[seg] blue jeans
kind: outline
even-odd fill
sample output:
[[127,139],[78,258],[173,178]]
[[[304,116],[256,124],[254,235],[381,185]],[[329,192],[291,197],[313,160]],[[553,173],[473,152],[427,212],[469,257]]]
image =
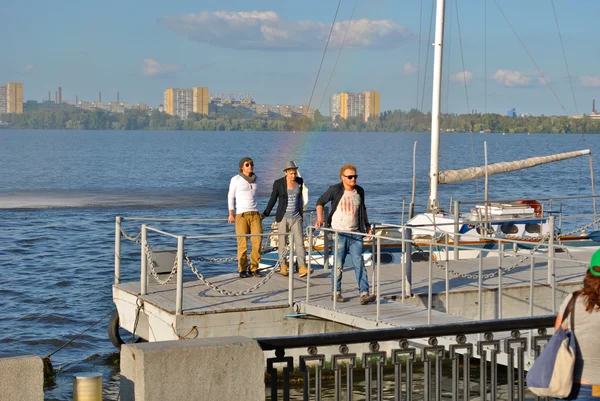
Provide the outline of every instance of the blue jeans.
[[570,395],[565,399],[569,400],[573,400],[596,401],[600,401],[600,396],[592,396],[592,385],[582,385],[578,383],[573,383],[573,385]]
[[338,271],[337,286],[337,291],[341,293],[343,266],[348,255],[355,270],[356,278],[359,287],[359,291],[361,294],[369,292],[369,288],[368,275],[364,265],[362,254],[363,250],[363,237],[355,234],[338,234],[338,244],[335,261],[336,268],[332,270],[331,278],[332,286],[332,291],[334,288],[334,279],[336,271]]

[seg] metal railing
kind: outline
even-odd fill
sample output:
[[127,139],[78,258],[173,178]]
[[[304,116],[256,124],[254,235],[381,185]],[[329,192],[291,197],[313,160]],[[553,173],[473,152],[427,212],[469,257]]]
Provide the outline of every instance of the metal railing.
[[[529,306],[529,315],[533,317],[534,301],[535,272],[540,261],[545,262],[547,271],[547,282],[552,292],[552,312],[556,312],[555,262],[573,262],[573,258],[569,259],[557,258],[553,250],[558,247],[568,252],[568,248],[563,245],[553,244],[551,235],[546,241],[537,242],[534,249],[528,254],[516,254],[515,249],[519,246],[531,246],[532,242],[497,238],[486,238],[486,242],[497,242],[496,249],[483,249],[473,246],[459,244],[462,237],[472,238],[465,234],[454,232],[454,243],[450,244],[446,235],[442,242],[435,238],[439,231],[423,227],[419,230],[431,232],[431,239],[412,239],[407,226],[387,224],[376,227],[397,230],[403,234],[401,238],[377,234],[373,235],[322,228],[323,232],[333,236],[333,249],[337,249],[338,235],[343,234],[359,235],[372,241],[371,285],[376,296],[376,319],[380,321],[381,283],[381,246],[383,241],[394,242],[402,248],[403,252],[400,271],[397,272],[402,291],[401,301],[412,295],[411,256],[413,250],[418,249],[428,254],[427,300],[428,320],[430,324],[433,298],[433,268],[436,266],[444,271],[445,277],[446,312],[451,312],[450,303],[450,274],[459,275],[477,281],[479,305],[479,320],[483,319],[482,304],[483,282],[490,276],[498,276],[497,290],[499,295],[497,317],[503,318],[502,305],[504,281],[504,274],[515,267],[526,266],[525,260],[529,257],[528,267],[530,271],[529,284],[530,289]],[[185,242],[189,240],[227,240],[242,236],[251,237],[256,235],[217,234],[185,236],[173,234],[143,223],[141,231],[135,238],[128,238],[141,244],[140,283],[140,295],[147,295],[148,267],[148,232],[152,232],[177,240],[176,263],[170,275],[176,279],[176,314],[183,314],[183,264],[186,259]],[[476,253],[478,261],[478,271],[466,274],[458,273],[451,269],[449,255],[459,251]],[[115,284],[120,284],[121,237],[126,236],[121,227],[122,218],[117,216],[115,234]],[[310,304],[311,279],[310,268],[313,262],[313,227],[308,226],[309,245],[307,250],[308,274],[306,278],[306,293],[304,299],[306,303]],[[483,275],[483,252],[497,256],[498,264],[495,272]],[[132,220],[145,222],[149,220],[198,222],[203,223],[221,223],[226,219],[149,219],[137,218]],[[289,274],[288,302],[291,307],[300,299],[295,298],[293,274]],[[512,267],[503,266],[506,256],[521,256]],[[292,233],[287,233],[289,240],[289,255],[292,261],[295,253]],[[323,265],[326,266],[329,245],[325,242]],[[332,296],[337,290],[337,280],[333,280]],[[336,297],[332,297],[333,310],[337,308]],[[256,234],[267,238],[274,233]],[[417,243],[426,245],[424,249],[417,247]],[[546,249],[548,253],[540,253],[541,249]],[[337,274],[337,269],[333,269],[331,274]],[[512,251],[505,249],[512,246]],[[436,254],[438,259],[434,261]]]
[[[532,355],[537,357],[550,337],[546,329],[554,326],[555,315],[537,317],[473,322],[461,322],[454,324],[295,336],[289,337],[256,338],[263,351],[274,351],[275,357],[266,357],[266,369],[269,376],[270,400],[304,400],[313,399],[352,400],[355,396],[368,400],[434,400],[439,401],[443,398],[455,400],[524,400],[526,392],[525,375],[525,355],[528,350],[528,339],[521,335],[521,331],[537,330],[537,335],[531,338]],[[324,389],[322,378],[331,371],[334,377],[333,388]],[[337,351],[328,356],[318,348],[327,346],[338,346]],[[368,344],[368,350],[360,354],[351,348],[359,344]],[[447,346],[441,345],[438,340],[443,337],[447,339],[453,336],[453,343]],[[415,339],[427,339],[427,345],[418,347],[413,344]],[[499,365],[498,360],[503,353],[507,360],[506,366]],[[398,345],[385,350],[380,346],[387,342]],[[474,362],[469,359],[477,354],[479,362]],[[359,373],[364,373],[364,379],[355,380]],[[478,371],[479,380],[474,379],[473,371]],[[498,332],[510,333],[502,339]],[[306,352],[294,352],[306,347]],[[301,383],[294,388],[293,383]]]

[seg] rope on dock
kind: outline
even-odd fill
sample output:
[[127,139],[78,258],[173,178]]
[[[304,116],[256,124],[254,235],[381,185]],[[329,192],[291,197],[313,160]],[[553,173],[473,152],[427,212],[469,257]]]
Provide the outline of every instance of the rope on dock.
[[49,384],[53,383],[56,376],[56,371],[55,371],[51,362],[50,357],[67,346],[80,337],[88,331],[97,325],[116,310],[116,308],[111,310],[99,320],[77,335],[65,343],[57,349],[51,353],[42,358],[44,370],[44,380]]

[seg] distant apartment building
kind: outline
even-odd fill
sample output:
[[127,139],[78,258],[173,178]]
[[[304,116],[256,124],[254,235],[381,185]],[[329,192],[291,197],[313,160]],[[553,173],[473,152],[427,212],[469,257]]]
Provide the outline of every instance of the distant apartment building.
[[187,119],[189,113],[192,112],[192,89],[186,89],[168,88],[164,93],[164,105],[166,113],[173,116],[176,116],[182,119]]
[[368,91],[364,92],[365,98],[365,123],[372,116],[376,117],[380,117],[380,92],[374,91]]
[[10,82],[6,84],[6,113],[23,114],[23,83]]
[[6,113],[6,86],[4,85],[0,85],[0,114],[2,114]]
[[367,121],[372,116],[379,116],[380,112],[380,93],[375,91],[367,91],[369,92],[355,93],[342,92],[338,94],[334,94],[332,98],[332,108],[331,115],[333,121],[338,116],[343,119],[360,117]]
[[209,96],[209,92],[208,87],[192,87],[192,112],[207,115],[209,114],[209,102],[210,104]]
[[192,112],[207,115],[209,114],[209,91],[207,87],[194,87],[191,89],[182,89],[170,88],[164,91],[163,103],[164,111],[170,115],[177,116],[182,119],[187,119],[188,114]]

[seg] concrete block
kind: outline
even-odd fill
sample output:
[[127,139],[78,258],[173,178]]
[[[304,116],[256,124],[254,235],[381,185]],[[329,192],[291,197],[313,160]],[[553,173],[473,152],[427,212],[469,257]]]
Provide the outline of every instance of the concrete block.
[[265,401],[265,386],[264,381],[265,363],[262,350],[255,340],[244,337],[223,337],[203,339],[159,342],[123,345],[121,349],[120,401],[173,401],[190,400],[199,401],[203,400],[236,401]]
[[0,401],[43,401],[44,397],[43,388],[43,366],[42,359],[38,356],[16,356],[12,357],[0,358]]

